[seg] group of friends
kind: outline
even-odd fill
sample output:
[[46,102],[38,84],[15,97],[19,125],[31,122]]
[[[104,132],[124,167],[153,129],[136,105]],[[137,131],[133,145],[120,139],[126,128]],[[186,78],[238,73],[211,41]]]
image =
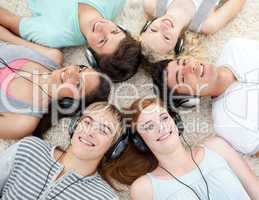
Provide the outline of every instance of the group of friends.
[[[185,44],[185,32],[189,30],[208,35],[218,31],[237,15],[245,4],[245,0],[142,0],[144,14],[147,20],[137,39],[124,27],[113,22],[125,5],[125,0],[94,0],[46,1],[26,0],[32,13],[30,17],[17,16],[0,6],[0,57],[0,139],[21,139],[0,154],[0,199],[6,200],[43,199],[71,200],[88,199],[119,199],[115,190],[120,190],[120,184],[130,186],[130,195],[133,200],[151,199],[238,200],[259,199],[259,180],[239,153],[255,155],[259,152],[258,108],[259,75],[259,41],[235,37],[225,45],[216,65],[190,57],[181,57]],[[176,110],[177,107],[191,108],[198,105],[202,96],[210,96],[212,100],[212,110],[213,126],[217,136],[211,137],[198,146],[192,148],[186,140],[184,134],[184,123]],[[142,63],[148,66],[147,72],[152,77],[156,98],[136,99],[124,113],[108,102],[113,83],[126,81],[136,74]],[[65,117],[72,117],[67,131],[70,137],[70,145],[65,149],[55,146],[42,139],[42,135],[51,127],[55,117],[59,120]],[[75,65],[63,66],[64,56],[60,48],[86,44],[85,55],[89,65]],[[175,59],[160,59],[172,54]]]

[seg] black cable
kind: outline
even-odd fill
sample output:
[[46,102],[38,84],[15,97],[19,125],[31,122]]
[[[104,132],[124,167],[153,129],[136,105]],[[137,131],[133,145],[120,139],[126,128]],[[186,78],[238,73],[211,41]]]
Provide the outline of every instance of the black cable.
[[194,189],[180,180],[170,172],[166,169],[160,165],[160,169],[161,168],[164,170],[176,180],[180,183],[187,187],[191,190],[192,190],[195,195],[196,195],[199,200],[202,200]]
[[63,155],[64,156],[65,151],[64,150],[57,160],[53,163],[49,169],[48,173],[43,186],[39,194],[38,195],[36,200],[37,200],[41,197],[40,196],[42,193],[45,187],[46,187],[47,181],[49,177],[51,171],[54,165],[56,165],[59,160],[62,159]]
[[207,182],[200,168],[196,162],[194,158],[190,144],[187,142],[184,136],[184,134],[182,134],[182,137],[184,141],[187,145],[190,151],[191,155],[191,157],[193,161],[198,169],[205,183],[206,187],[208,200],[210,200],[209,191],[208,183]]
[[[50,98],[52,98],[40,85],[25,77],[16,72],[17,69],[10,67],[1,57],[0,59],[0,63],[4,65],[14,73],[25,80],[26,80],[34,85],[38,86],[43,93],[45,93],[46,96],[47,94],[48,98],[52,99]],[[33,76],[34,75],[46,75],[51,74],[51,72],[49,73],[42,73],[34,74],[30,72],[23,70],[18,70],[24,72],[25,72]]]
[[[190,151],[192,160],[195,164],[199,171],[205,183],[207,192],[207,196],[208,200],[210,200],[209,191],[208,183],[207,182],[200,168],[196,162],[194,158],[192,150],[190,145],[186,140],[184,136],[184,134],[182,134],[183,139],[184,141],[187,145]],[[195,190],[191,187],[180,180],[170,172],[166,169],[160,165],[158,166],[164,170],[176,180],[180,183],[187,187],[191,190],[192,190],[195,195],[196,195],[199,200],[201,200],[201,199]]]

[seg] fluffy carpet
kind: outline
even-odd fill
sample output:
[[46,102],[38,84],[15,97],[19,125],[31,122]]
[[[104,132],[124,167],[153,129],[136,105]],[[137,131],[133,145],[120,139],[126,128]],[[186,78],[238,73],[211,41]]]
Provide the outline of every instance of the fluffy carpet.
[[[221,51],[225,43],[232,37],[239,37],[255,39],[259,41],[259,0],[248,0],[242,12],[230,23],[222,30],[212,36],[207,37],[199,35],[191,34],[189,36],[188,54],[205,59],[211,62],[215,62]],[[184,117],[184,120],[187,125],[187,130],[185,134],[188,136],[188,141],[194,145],[200,143],[207,137],[213,134],[211,115],[211,102],[209,98],[203,98],[200,107],[190,110],[180,110]],[[138,74],[128,81],[124,83],[115,85],[116,96],[114,92],[111,96],[111,101],[121,108],[127,107],[133,99],[128,95],[132,95],[135,98],[152,95],[152,90],[149,84],[149,88],[147,84],[151,83],[150,78],[140,69]],[[145,21],[143,16],[142,1],[140,0],[128,0],[126,6],[121,14],[116,21],[124,26],[137,36],[138,33]],[[64,146],[68,145],[68,135],[66,129],[68,120],[66,119],[61,122],[50,131],[47,134],[45,139],[49,141],[53,144],[58,144]],[[65,64],[87,64],[83,54],[84,47],[78,47],[76,48],[69,48],[63,49],[65,56]],[[26,0],[0,0],[0,5],[19,15],[30,15],[26,2]],[[259,159],[252,157],[245,156],[245,158],[254,171],[259,175]],[[0,140],[0,151],[2,151],[15,141],[6,141]],[[121,199],[129,199],[128,192],[124,192],[120,194]]]

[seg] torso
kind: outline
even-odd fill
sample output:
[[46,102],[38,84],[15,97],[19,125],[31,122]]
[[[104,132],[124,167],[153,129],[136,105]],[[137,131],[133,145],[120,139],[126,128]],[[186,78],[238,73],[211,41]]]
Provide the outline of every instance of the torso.
[[[22,72],[23,71],[16,71],[16,75],[13,71],[12,73],[8,75],[8,79],[10,75],[10,79],[11,78],[7,83],[6,94],[9,95],[14,98],[23,102],[33,105],[33,99],[35,100],[36,99],[36,103],[40,106],[45,106],[45,108],[48,104],[48,102],[42,102],[42,96],[46,94],[41,91],[38,87],[37,85],[34,85],[30,82],[21,77],[20,76],[20,75],[25,76],[28,80],[36,82],[38,84],[40,84],[39,80],[33,80],[33,76],[27,73],[28,72],[37,74],[38,73],[46,73],[50,72],[50,71],[38,63],[31,61],[29,61],[21,67],[21,70],[27,71],[26,72],[26,73]],[[36,87],[38,92],[39,97],[37,101],[36,97],[35,99],[35,94],[33,94],[33,87]],[[38,76],[34,76],[34,78],[38,79]],[[4,115],[7,113],[3,113]]]
[[257,55],[259,54],[259,43],[253,40],[239,39],[235,39],[228,43],[224,48],[221,56],[218,61],[217,66],[227,66],[230,71],[234,74],[237,80],[233,83],[219,96],[213,99],[212,108],[213,123],[216,133],[232,144],[235,149],[245,154],[250,153],[252,154],[259,150],[259,136],[258,113],[258,102],[259,80],[258,74],[259,66],[259,60]]
[[[210,197],[214,199],[228,200],[233,199],[237,199],[248,200],[250,199],[247,194],[245,190],[239,180],[228,165],[224,158],[215,152],[211,150],[206,147],[203,149],[197,150],[196,156],[194,156],[196,161],[200,168],[208,184]],[[191,200],[196,200],[197,198],[193,192],[189,188],[178,182],[178,181],[159,169],[157,169],[149,175],[148,173],[148,178],[151,183],[150,187],[150,191],[153,191],[153,199],[168,199],[172,200],[181,199],[185,199],[186,195]],[[195,167],[190,163],[178,170],[169,172],[171,173],[184,183],[192,188],[198,194],[201,199],[207,199],[206,185],[197,167]]]

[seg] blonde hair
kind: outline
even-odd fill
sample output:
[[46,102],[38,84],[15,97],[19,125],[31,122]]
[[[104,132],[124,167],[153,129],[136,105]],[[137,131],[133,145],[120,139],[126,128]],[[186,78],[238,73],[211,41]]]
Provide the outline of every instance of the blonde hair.
[[111,113],[111,114],[118,122],[118,126],[116,127],[116,131],[112,144],[114,144],[119,138],[122,134],[123,124],[123,117],[120,111],[113,105],[106,101],[102,101],[100,102],[96,102],[91,104],[86,108],[85,112],[89,113],[92,112],[107,112]]

